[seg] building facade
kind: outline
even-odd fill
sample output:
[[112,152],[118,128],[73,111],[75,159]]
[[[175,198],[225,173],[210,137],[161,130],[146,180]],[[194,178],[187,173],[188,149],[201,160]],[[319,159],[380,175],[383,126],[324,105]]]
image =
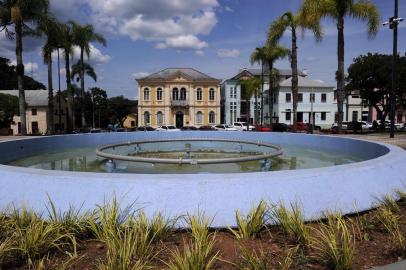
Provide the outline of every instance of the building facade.
[[[305,77],[299,76],[298,87],[299,85],[298,95],[297,118],[297,122],[309,123],[313,123],[323,128],[330,128],[335,120],[335,115],[337,111],[337,106],[334,97],[334,86],[329,85],[317,80],[312,80]],[[293,98],[291,88],[291,77],[281,82],[279,86],[279,90],[276,94],[276,96],[273,115],[276,116],[279,123],[293,124],[293,117],[292,113],[293,107]],[[269,115],[268,110],[267,113]]]
[[[50,113],[48,107],[48,90],[25,90],[25,98],[27,106],[26,109],[27,134],[38,135],[46,134],[48,129],[48,113]],[[55,132],[65,133],[67,128],[67,104],[65,98],[55,95],[54,100],[54,123]],[[13,135],[17,135],[21,134],[21,123],[20,116],[13,116],[13,122],[10,127]],[[12,95],[18,97],[18,90],[0,90],[0,93]]]
[[[264,93],[267,93],[269,88],[269,76],[268,78],[269,71],[265,69],[263,73],[261,69],[241,69],[238,74],[222,83],[221,90],[221,94],[223,109],[223,113],[222,122],[231,126],[235,122],[247,122],[247,112],[249,107],[250,123],[254,123],[254,116],[257,109],[259,117],[261,118],[261,89],[259,89],[257,99],[253,96],[250,100],[248,105],[246,100],[242,100],[241,85],[240,87],[239,81],[255,77],[259,79],[264,75],[264,85],[263,87]],[[291,77],[291,70],[280,69],[278,70],[279,82],[281,82]],[[263,111],[265,119],[267,117],[268,105],[268,97],[264,95],[264,107]],[[300,71],[299,76],[304,77],[307,75],[302,71]],[[268,123],[269,121],[269,112],[268,114]]]
[[212,125],[219,124],[221,115],[220,106],[220,85],[221,81],[191,68],[168,68],[158,72],[137,80],[139,92],[138,101],[138,124],[141,126],[151,126],[155,128],[164,125],[173,125],[179,128],[185,126],[194,126],[198,127],[206,125]]

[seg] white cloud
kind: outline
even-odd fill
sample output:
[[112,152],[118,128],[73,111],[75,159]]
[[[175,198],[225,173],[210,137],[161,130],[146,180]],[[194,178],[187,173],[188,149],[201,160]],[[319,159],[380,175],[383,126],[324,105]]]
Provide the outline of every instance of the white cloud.
[[227,6],[226,5],[225,10],[229,12],[233,12],[233,9],[231,7]]
[[[90,44],[90,53],[89,60],[87,57],[85,53],[85,61],[88,61],[92,64],[104,64],[108,63],[111,59],[111,55],[104,54],[97,48],[92,44]],[[73,49],[73,55],[74,63],[71,64],[73,64],[78,60],[80,59],[80,48],[76,46]],[[57,51],[54,51],[52,55],[53,60],[57,62]],[[64,54],[61,50],[60,53],[60,58],[62,62],[63,60]]]
[[184,36],[180,36],[168,38],[163,42],[156,44],[156,48],[160,49],[164,49],[170,47],[170,48],[183,49],[188,49],[201,50],[207,47],[208,46],[207,42],[206,42],[199,40],[196,36],[190,35],[186,35]]
[[143,78],[151,74],[147,72],[136,72],[138,73],[133,73],[132,76],[133,78],[138,79]]
[[200,56],[204,56],[204,54],[205,54],[203,50],[199,50],[195,51],[196,55]]
[[205,47],[205,41],[196,42],[192,42],[190,47],[178,45],[178,41],[190,36],[194,36],[195,40],[201,35],[205,35],[209,34],[217,23],[217,19],[214,9],[219,6],[218,0],[151,0],[147,1],[121,0],[66,0],[62,3],[58,0],[51,0],[51,4],[55,5],[54,10],[58,14],[64,10],[69,10],[74,13],[83,15],[85,9],[89,10],[88,16],[100,31],[105,31],[126,36],[134,40],[144,40],[154,42],[156,48],[196,49],[196,47]]
[[222,58],[234,58],[240,56],[240,51],[236,49],[220,49],[217,51],[217,55]]

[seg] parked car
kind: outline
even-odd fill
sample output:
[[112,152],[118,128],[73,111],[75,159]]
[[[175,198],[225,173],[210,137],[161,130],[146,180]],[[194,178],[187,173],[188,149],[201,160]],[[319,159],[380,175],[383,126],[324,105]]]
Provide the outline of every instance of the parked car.
[[185,126],[180,129],[183,131],[192,131],[199,130],[197,127],[193,126]]
[[234,127],[239,131],[251,131],[255,130],[255,127],[251,125],[247,125],[247,123],[245,122],[234,122],[233,127]]
[[[307,131],[309,130],[311,125],[308,123],[298,122],[296,126],[296,130],[299,131]],[[321,130],[321,126],[315,125],[313,126],[313,130]]]
[[94,128],[90,130],[89,133],[101,133],[102,131],[103,130],[96,128]]
[[172,125],[164,125],[159,127],[155,130],[160,131],[168,131],[172,132],[175,131],[179,131],[181,130],[176,127]]
[[219,131],[238,131],[238,129],[232,126],[224,124],[220,124],[222,125],[215,125],[214,128]]
[[212,126],[201,126],[199,129],[199,130],[204,131],[216,131],[216,129]]
[[290,128],[287,124],[281,123],[276,123],[272,124],[272,131],[277,132],[285,132],[289,130],[290,130]]
[[[336,122],[332,124],[331,129],[335,134],[338,130],[338,123]],[[348,122],[342,122],[342,130],[347,130],[348,126]]]
[[137,130],[138,131],[154,131],[156,130],[152,127],[148,126],[147,127],[141,126],[142,127],[138,127]]
[[272,130],[272,128],[270,127],[258,125],[256,126],[255,127],[255,131],[262,132],[271,132]]

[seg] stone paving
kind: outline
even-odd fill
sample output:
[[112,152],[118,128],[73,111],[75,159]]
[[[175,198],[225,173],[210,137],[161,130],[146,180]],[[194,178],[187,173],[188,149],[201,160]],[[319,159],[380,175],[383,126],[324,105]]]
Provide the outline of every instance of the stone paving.
[[389,137],[389,133],[382,133],[362,134],[353,134],[339,135],[337,136],[349,137],[366,140],[375,141],[392,144],[403,148],[406,149],[406,132],[402,132],[400,133],[395,133],[395,138],[393,138],[393,139]]

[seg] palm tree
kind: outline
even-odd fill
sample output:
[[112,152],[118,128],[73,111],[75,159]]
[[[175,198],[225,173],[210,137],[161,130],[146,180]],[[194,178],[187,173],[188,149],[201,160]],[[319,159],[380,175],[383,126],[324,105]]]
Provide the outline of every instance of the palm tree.
[[[96,82],[97,82],[97,75],[93,67],[89,64],[85,62],[83,63],[79,60],[78,62],[71,67],[72,74],[71,75],[74,80],[75,78],[77,82],[78,82],[83,80],[82,76],[85,75],[89,76],[91,78]],[[81,71],[85,70],[84,71],[84,72]]]
[[63,50],[65,59],[66,81],[67,91],[67,97],[68,117],[69,121],[68,122],[68,129],[67,127],[68,132],[72,132],[75,128],[75,118],[74,109],[73,104],[74,106],[73,98],[74,100],[74,95],[72,86],[72,82],[70,62],[70,57],[73,53],[73,39],[72,30],[69,24],[64,24],[61,28],[62,39],[61,46]]
[[[265,56],[264,49],[263,47],[259,48],[257,47],[250,57],[250,61],[252,65],[256,63],[260,64],[261,66],[261,115],[260,119],[261,118],[260,122],[262,127],[263,121],[263,103],[264,79],[264,66]],[[256,125],[257,123],[259,118],[258,114],[258,110],[255,111]],[[258,103],[258,94],[255,95],[255,101],[257,105]]]
[[267,65],[269,70],[268,73],[269,88],[268,93],[268,104],[269,108],[270,124],[274,123],[272,118],[273,112],[273,95],[276,84],[278,80],[277,76],[274,76],[278,73],[274,70],[274,65],[275,61],[286,58],[289,55],[290,51],[286,48],[282,46],[275,44],[268,44],[261,48],[261,57],[263,57],[263,62]]
[[312,21],[308,20],[303,20],[303,16],[299,14],[294,14],[291,12],[285,12],[280,18],[276,20],[270,25],[268,33],[268,43],[272,44],[276,44],[282,37],[285,32],[289,29],[291,32],[291,57],[292,81],[293,111],[293,129],[296,130],[297,118],[298,90],[298,79],[297,40],[297,29],[300,28],[303,34],[306,29],[311,30],[317,42],[321,42],[322,36],[320,22],[317,20]]
[[[34,32],[29,26],[35,25],[46,17],[49,7],[49,0],[2,0],[0,3],[0,32],[5,30],[6,36],[10,39],[15,39],[16,44],[17,78],[19,94],[19,107],[21,126],[21,135],[27,135],[26,120],[26,108],[24,86],[23,80],[24,76],[23,51],[23,34],[29,32],[33,33]],[[10,28],[14,25],[14,29]]]
[[48,110],[47,119],[48,125],[47,129],[49,134],[53,135],[55,131],[54,126],[54,102],[52,78],[52,52],[59,47],[61,35],[60,34],[60,24],[54,18],[50,17],[48,19],[42,20],[38,26],[37,31],[38,33],[46,38],[46,42],[42,49],[43,58],[44,62],[48,67]]
[[[104,46],[106,45],[106,41],[103,36],[95,32],[93,26],[89,24],[82,26],[75,22],[71,22],[72,31],[73,35],[73,44],[79,46],[80,50],[80,61],[81,69],[80,67],[81,76],[80,74],[81,82],[81,97],[82,103],[84,99],[85,87],[85,80],[84,82],[85,75],[85,71],[84,54],[86,53],[87,57],[90,58],[90,46],[91,42],[98,42]],[[81,120],[82,126],[86,126],[84,106],[81,106]]]
[[246,107],[247,113],[246,111],[247,125],[251,124],[250,123],[250,117],[251,119],[250,112],[250,101],[252,96],[257,94],[260,87],[261,81],[255,77],[254,77],[244,80],[240,80],[239,83],[241,86],[242,98],[246,100]]
[[343,104],[345,96],[345,89],[344,81],[345,77],[344,64],[344,21],[345,17],[349,17],[367,22],[368,26],[368,37],[371,38],[375,37],[377,33],[380,19],[378,8],[369,0],[304,0],[300,13],[304,21],[308,21],[321,20],[322,18],[329,17],[335,20],[336,22],[338,33],[337,49],[338,67],[336,74],[337,86],[338,125],[338,132],[340,132],[342,128],[343,114]]

